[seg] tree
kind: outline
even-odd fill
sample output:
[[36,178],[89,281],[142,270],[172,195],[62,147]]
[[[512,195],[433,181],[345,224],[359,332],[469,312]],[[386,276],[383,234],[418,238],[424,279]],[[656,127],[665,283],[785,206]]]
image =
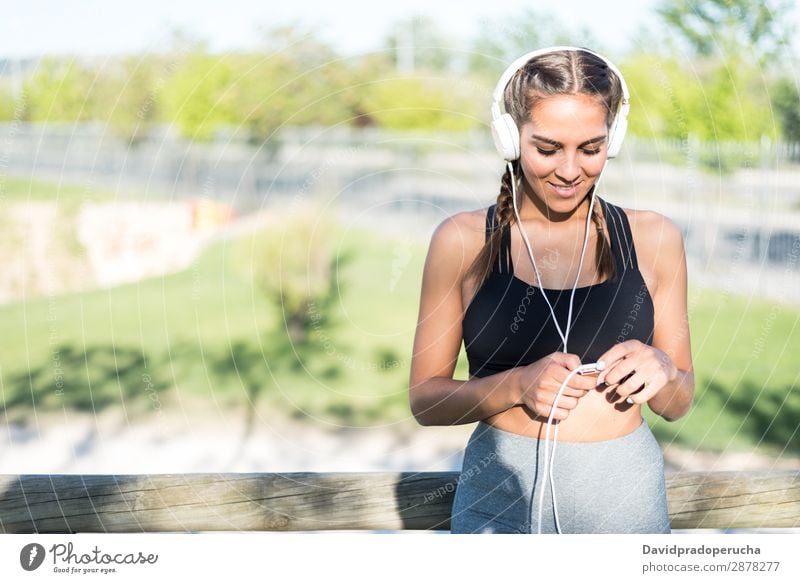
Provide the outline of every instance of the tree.
[[[662,0],[657,10],[668,30],[690,51],[692,74],[698,79],[703,101],[694,113],[708,122],[696,132],[698,136],[713,139],[758,140],[763,135],[777,137],[774,119],[768,115],[770,100],[778,115],[783,135],[788,139],[797,133],[795,120],[797,103],[793,98],[790,85],[774,84],[776,78],[784,78],[786,73],[780,70],[792,53],[790,23],[793,6],[790,0]],[[773,83],[774,89],[767,93],[769,83]]]
[[323,198],[296,205],[294,213],[281,217],[262,230],[241,239],[237,260],[252,276],[254,285],[282,316],[281,324],[292,346],[303,348],[310,342],[312,329],[323,328],[333,322],[332,312],[343,288],[343,282],[337,279],[337,274],[351,260],[347,254],[336,254],[337,240],[341,235],[338,219],[330,210],[336,207],[325,204]]
[[159,89],[169,75],[169,66],[165,59],[150,54],[139,57],[126,57],[103,68],[96,84],[97,119],[107,123],[116,135],[132,143],[145,138],[148,130],[157,117],[160,106]]
[[596,50],[601,50],[597,40],[588,29],[565,29],[560,23],[558,18],[550,13],[527,9],[519,14],[515,14],[513,20],[506,17],[480,20],[478,34],[472,42],[469,60],[469,70],[487,78],[496,78],[515,59],[538,48],[557,45],[581,46]]
[[406,73],[412,73],[420,69],[431,71],[445,71],[450,70],[454,62],[454,51],[451,47],[452,43],[443,33],[431,17],[417,15],[395,24],[384,42],[387,51],[395,56],[395,67],[400,71]]
[[233,101],[233,96],[226,91],[237,78],[237,72],[234,66],[234,59],[229,56],[218,56],[198,52],[186,56],[165,84],[162,95],[163,113],[166,119],[176,124],[182,135],[193,140],[203,141],[211,139],[219,126],[231,124],[236,125],[239,119],[239,113]]
[[785,140],[796,142],[800,142],[800,95],[796,81],[787,77],[780,79],[774,83],[770,94],[772,99],[772,104],[778,118],[782,131],[782,135]]
[[344,73],[345,66],[331,47],[317,39],[314,35],[292,26],[263,30],[263,42],[267,53],[251,53],[239,57],[239,73],[232,90],[241,122],[248,130],[251,140],[257,142],[275,139],[274,132],[284,124],[293,126],[314,124],[329,125],[346,122],[352,117],[350,101],[340,98],[340,93],[350,78]]
[[753,57],[758,65],[763,66],[775,61],[790,45],[791,34],[788,15],[793,8],[792,0],[774,0],[770,2],[762,0],[662,0],[657,10],[665,25],[677,35],[695,54],[706,57],[718,53],[726,57],[732,54]]
[[15,119],[16,101],[12,89],[5,85],[0,85],[0,121],[11,121]]
[[25,81],[24,90],[26,97],[24,119],[31,121],[77,122],[95,119],[95,104],[96,96],[93,90],[98,74],[75,60],[64,61],[51,58],[44,58],[32,76]]
[[362,102],[366,113],[372,119],[376,120],[381,127],[395,129],[454,130],[464,130],[474,128],[476,116],[475,102],[466,98],[461,88],[448,79],[426,79],[415,77],[407,77],[377,80],[366,86]]

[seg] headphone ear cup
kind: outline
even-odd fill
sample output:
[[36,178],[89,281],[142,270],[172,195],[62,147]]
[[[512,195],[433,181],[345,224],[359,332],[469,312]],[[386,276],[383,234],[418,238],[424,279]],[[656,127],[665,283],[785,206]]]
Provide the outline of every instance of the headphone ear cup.
[[491,128],[494,143],[498,153],[505,161],[512,161],[518,159],[520,154],[520,150],[519,143],[520,139],[518,129],[512,117],[508,113],[504,113],[498,118],[492,121]]
[[627,129],[627,120],[626,116],[620,116],[618,115],[612,128],[612,137],[608,147],[608,158],[614,158],[619,154]]

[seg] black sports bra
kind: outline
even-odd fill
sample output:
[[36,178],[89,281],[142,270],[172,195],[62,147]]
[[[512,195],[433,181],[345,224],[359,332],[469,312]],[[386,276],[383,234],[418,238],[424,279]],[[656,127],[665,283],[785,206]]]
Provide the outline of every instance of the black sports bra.
[[[563,350],[563,343],[552,320],[552,316],[540,289],[514,277],[510,248],[511,238],[510,225],[505,225],[501,234],[501,244],[497,261],[488,277],[468,306],[462,322],[463,338],[471,377],[482,377],[529,364],[551,353]],[[598,284],[576,288],[573,304],[572,325],[568,338],[568,352],[578,355],[583,363],[594,362],[613,345],[632,338],[651,345],[654,326],[654,306],[648,289],[639,270],[629,223],[624,210],[598,197],[608,226],[616,272],[616,276]],[[544,288],[563,331],[566,325],[572,289],[559,290]],[[486,218],[486,240],[495,229],[494,204],[488,208]]]

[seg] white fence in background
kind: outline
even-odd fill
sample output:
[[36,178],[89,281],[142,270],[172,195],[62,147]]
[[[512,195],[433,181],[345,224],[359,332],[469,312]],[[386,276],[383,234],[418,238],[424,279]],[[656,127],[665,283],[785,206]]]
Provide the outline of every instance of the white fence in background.
[[[30,177],[84,185],[87,201],[95,190],[115,191],[121,199],[141,202],[206,197],[228,203],[245,212],[324,194],[354,220],[359,219],[367,226],[385,225],[411,236],[426,238],[437,222],[453,212],[487,206],[496,198],[503,165],[494,152],[489,132],[445,133],[398,132],[340,127],[288,128],[269,142],[254,145],[235,133],[219,134],[210,144],[181,140],[169,127],[158,128],[145,140],[130,145],[116,138],[102,124],[0,124],[0,202],[4,175]],[[672,218],[684,231],[694,283],[800,302],[800,144],[737,144],[703,143],[693,139],[682,141],[646,141],[628,138],[621,156],[609,164],[600,187],[601,195],[621,206],[657,210]]]

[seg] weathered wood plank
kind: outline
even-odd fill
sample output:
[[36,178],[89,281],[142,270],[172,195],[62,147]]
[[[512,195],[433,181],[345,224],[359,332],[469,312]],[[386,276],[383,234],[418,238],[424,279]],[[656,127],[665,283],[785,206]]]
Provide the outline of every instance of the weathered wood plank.
[[[110,475],[0,475],[0,533],[121,532],[265,530],[388,530],[447,529],[457,473],[371,473],[208,474]],[[434,495],[439,487],[446,487],[439,496]]]
[[672,528],[759,528],[800,527],[800,471],[743,471],[739,472],[689,472],[679,473],[667,478],[667,487]]
[[[448,530],[453,497],[458,481],[458,472],[371,472],[363,473],[276,473],[112,475],[0,475],[0,533],[233,531],[378,530]],[[767,472],[683,472],[666,478],[672,528],[735,528],[800,527],[800,471]]]

